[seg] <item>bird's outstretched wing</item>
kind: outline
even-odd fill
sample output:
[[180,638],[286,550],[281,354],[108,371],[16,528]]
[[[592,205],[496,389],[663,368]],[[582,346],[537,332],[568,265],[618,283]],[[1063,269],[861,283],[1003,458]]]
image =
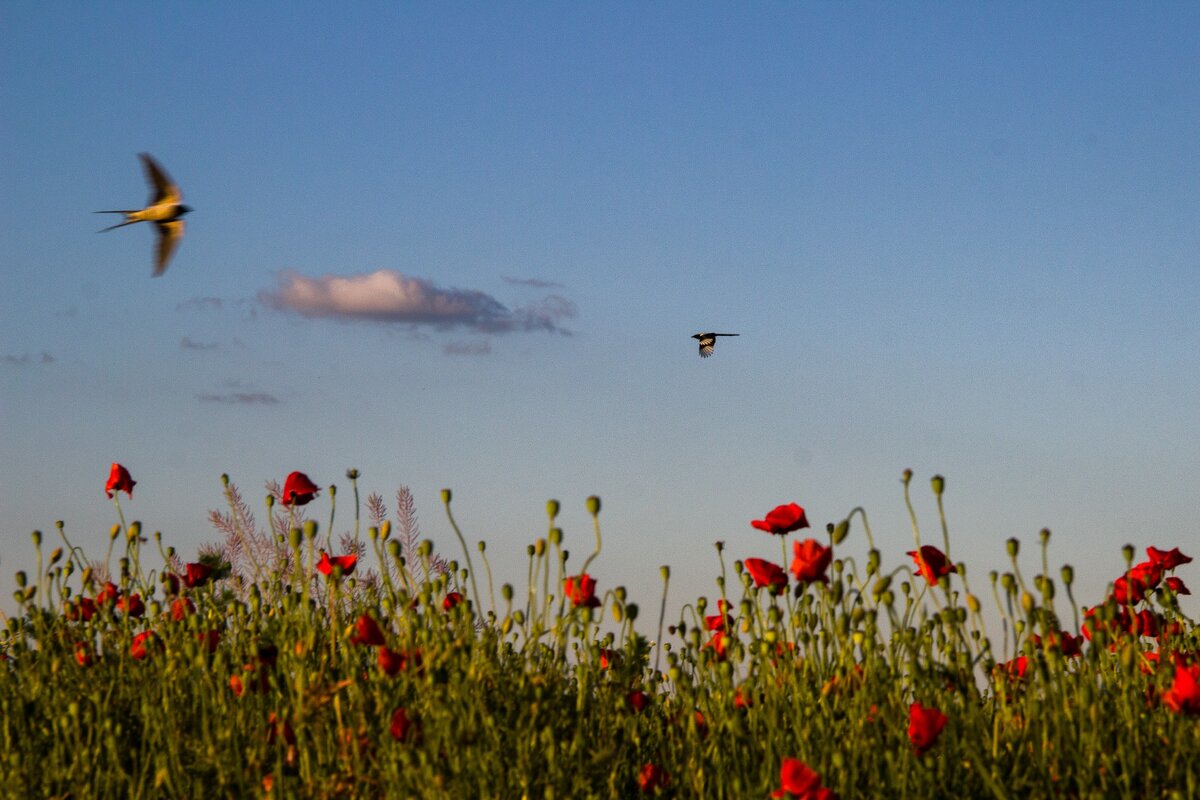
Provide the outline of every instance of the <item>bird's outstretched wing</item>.
[[186,224],[182,218],[169,221],[156,223],[156,228],[158,235],[156,265],[152,276],[156,277],[161,276],[166,270],[172,256],[184,234]]
[[182,201],[182,194],[178,187],[170,178],[163,169],[149,153],[138,153],[143,165],[147,181],[153,189],[149,205],[155,205],[165,201],[169,202],[178,203]]

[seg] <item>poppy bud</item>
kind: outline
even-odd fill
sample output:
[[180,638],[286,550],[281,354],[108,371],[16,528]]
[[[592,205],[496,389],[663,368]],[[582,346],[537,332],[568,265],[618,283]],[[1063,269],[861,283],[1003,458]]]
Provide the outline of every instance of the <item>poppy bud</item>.
[[1135,549],[1132,544],[1127,544],[1122,547],[1122,552],[1124,560],[1128,563],[1132,563],[1135,553]]
[[881,595],[889,588],[893,577],[890,575],[883,575],[876,580],[872,591],[874,595]]
[[336,485],[332,484],[328,487],[328,492],[331,498],[336,496],[337,489]]
[[547,501],[546,508],[548,516],[552,523],[560,511],[560,502],[554,499],[552,499]]
[[444,504],[449,505],[451,501],[452,496],[452,492],[450,488],[446,488],[441,490],[441,499]]
[[669,565],[664,565],[660,567],[660,572],[664,580],[669,580],[670,576],[670,569]]
[[61,547],[57,547],[51,554],[49,562],[49,565],[52,566],[58,562],[61,558],[63,554],[63,551]]
[[360,476],[359,470],[355,468],[351,468],[346,471],[346,475],[347,479],[354,481]]
[[1009,593],[1013,592],[1015,587],[1015,578],[1012,573],[1005,572],[1001,577],[1001,586]]
[[623,603],[625,602],[627,595],[626,587],[622,586],[617,586],[614,590],[614,596],[618,602]]
[[1039,532],[1040,540],[1043,545],[1047,544],[1051,536],[1051,532],[1048,528],[1044,528]]
[[902,474],[902,483],[906,486],[910,483],[914,472],[910,469],[906,468]]
[[397,540],[391,540],[387,542],[386,549],[389,555],[394,558],[398,557],[401,549],[400,544]]
[[539,557],[543,556],[545,552],[546,548],[546,541],[543,537],[536,540],[534,547],[536,554]]
[[292,548],[299,548],[302,541],[302,531],[298,528],[294,527],[289,530],[289,542]]
[[265,502],[269,512],[275,503],[275,498],[273,494],[268,494],[265,499]]
[[552,545],[557,546],[561,545],[563,537],[563,532],[561,528],[554,527],[549,531],[549,540]]
[[15,573],[15,581],[18,588],[24,588],[27,584],[27,576],[24,570]]
[[311,540],[316,537],[318,529],[318,525],[316,521],[312,520],[305,520],[302,527],[305,538]]
[[835,526],[831,537],[832,543],[836,545],[841,543],[847,536],[849,532],[849,528],[850,524],[848,519],[846,519],[841,521]]
[[935,475],[931,480],[932,489],[935,495],[939,497],[943,494],[945,485],[945,480],[943,476],[939,475]]
[[868,553],[867,566],[867,574],[870,575],[874,574],[879,571],[880,561],[880,552],[876,549],[872,548]]
[[630,603],[625,606],[625,613],[631,622],[636,620],[638,616],[638,607],[636,603]]
[[118,524],[114,524],[110,530],[110,540],[115,540],[121,531],[121,526]]
[[601,506],[601,501],[599,497],[595,495],[587,497],[586,504],[588,512],[594,517],[599,514]]
[[1031,613],[1035,606],[1035,601],[1031,593],[1024,591],[1021,596],[1021,606],[1024,612],[1027,614]]
[[1016,558],[1019,552],[1020,543],[1019,540],[1014,537],[1008,539],[1006,543],[1006,548],[1008,555],[1012,558]]
[[31,537],[35,547],[40,547],[42,540],[42,534],[40,530],[33,530]]
[[525,617],[524,613],[521,609],[517,609],[513,614],[512,618],[514,622],[518,625],[523,625],[525,621]]
[[714,543],[714,545],[718,553],[723,552],[725,544],[724,541],[719,540]]
[[971,612],[976,614],[980,613],[981,604],[978,598],[972,594],[968,594],[966,599],[967,605]]
[[1064,584],[1068,586],[1072,586],[1074,574],[1073,567],[1070,565],[1063,565],[1061,572],[1061,576]]
[[389,520],[384,520],[380,527],[380,534],[383,540],[388,540],[391,534],[391,524]]

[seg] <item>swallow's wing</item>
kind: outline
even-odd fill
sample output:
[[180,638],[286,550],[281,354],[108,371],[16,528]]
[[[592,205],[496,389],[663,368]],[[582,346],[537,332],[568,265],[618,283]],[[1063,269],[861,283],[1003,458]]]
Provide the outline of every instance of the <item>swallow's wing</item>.
[[711,356],[713,352],[715,341],[715,337],[711,334],[699,339],[699,355],[703,358],[707,358]]
[[177,248],[184,234],[186,224],[182,218],[169,221],[156,223],[156,229],[158,233],[157,252],[154,273],[154,277],[161,276],[165,271],[174,252]]
[[178,203],[182,200],[182,194],[179,189],[152,156],[147,153],[139,153],[139,157],[143,164],[146,179],[153,189],[149,205],[155,205],[165,201],[169,202]]

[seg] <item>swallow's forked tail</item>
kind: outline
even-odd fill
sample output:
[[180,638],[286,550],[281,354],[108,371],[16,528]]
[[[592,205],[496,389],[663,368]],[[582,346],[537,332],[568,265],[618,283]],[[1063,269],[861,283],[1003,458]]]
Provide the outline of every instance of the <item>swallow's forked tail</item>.
[[[132,224],[139,220],[127,220],[115,225],[110,226],[97,232],[106,232],[130,224]],[[93,212],[100,214],[129,214],[133,212],[133,210],[106,210]]]

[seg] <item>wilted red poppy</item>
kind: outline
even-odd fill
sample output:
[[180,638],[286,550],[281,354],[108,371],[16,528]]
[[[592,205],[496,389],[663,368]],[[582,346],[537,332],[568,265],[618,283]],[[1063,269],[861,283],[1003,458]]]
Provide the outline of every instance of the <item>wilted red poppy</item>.
[[642,793],[652,793],[666,787],[669,782],[669,777],[665,771],[660,767],[652,763],[647,763],[641,769],[638,776],[638,782],[639,788]]
[[456,591],[447,594],[443,600],[443,609],[448,612],[460,603],[463,599],[463,595]]
[[415,738],[419,732],[419,723],[409,717],[406,711],[403,707],[399,707],[394,710],[389,727],[391,735],[396,741],[409,741]]
[[119,598],[116,603],[116,607],[130,617],[139,618],[145,613],[145,606],[139,594],[132,594]]
[[783,759],[781,766],[781,788],[771,793],[772,798],[794,797],[803,800],[836,800],[836,796],[832,791],[821,785],[820,775],[798,759],[789,757]]
[[910,719],[907,733],[915,753],[920,756],[930,749],[936,741],[948,721],[948,717],[936,708],[922,706],[918,701],[910,705]]
[[634,689],[629,692],[626,699],[630,708],[639,713],[643,711],[650,703],[651,697],[642,690]]
[[159,643],[156,634],[152,631],[148,630],[138,634],[133,639],[131,645],[130,654],[136,660],[143,660],[149,655],[153,647]]
[[282,497],[280,501],[284,506],[302,506],[314,499],[320,490],[303,472],[295,471],[288,475],[285,480]]
[[1178,547],[1174,548],[1169,551],[1163,551],[1153,547],[1148,547],[1146,551],[1150,560],[1156,564],[1163,570],[1170,570],[1182,564],[1190,563],[1193,559],[1181,553]]
[[317,564],[316,569],[323,574],[327,576],[331,575],[335,566],[340,568],[342,576],[351,574],[354,570],[357,560],[357,556],[352,554],[340,556],[329,556],[322,548],[321,552],[321,558]]
[[600,606],[600,601],[595,595],[596,581],[586,573],[565,578],[563,585],[564,596],[576,607],[583,606],[593,608]]
[[128,470],[120,464],[114,462],[111,466],[110,474],[105,487],[108,498],[112,499],[115,494],[123,490],[130,498],[132,495],[132,491],[137,482],[132,479]]
[[772,534],[783,535],[799,529],[810,527],[804,509],[795,503],[778,506],[770,512],[761,520],[752,520],[750,524],[755,528]]
[[787,575],[781,567],[771,562],[757,558],[747,558],[743,563],[753,579],[756,587],[768,587],[772,594],[778,594],[786,588],[788,582]]
[[922,545],[918,551],[908,551],[907,555],[912,557],[917,568],[918,573],[924,577],[930,585],[936,585],[940,578],[957,571],[956,567],[950,563],[944,553],[934,546],[930,545]]
[[793,542],[794,559],[791,565],[791,571],[798,581],[807,582],[819,581],[828,584],[828,579],[825,573],[832,560],[832,548],[823,546],[814,539],[808,539],[803,542]]
[[385,644],[385,635],[374,618],[366,614],[361,614],[355,622],[355,632],[350,639],[351,643],[356,644],[374,646],[381,646]]
[[195,588],[202,585],[207,582],[214,572],[214,568],[204,563],[188,563],[186,566],[186,573],[183,579],[185,584],[189,588]]
[[101,591],[97,593],[95,601],[98,606],[111,606],[115,604],[120,596],[120,590],[115,584],[110,581],[105,583]]
[[1191,715],[1200,714],[1200,665],[1185,666],[1178,662],[1175,667],[1175,674],[1172,686],[1162,697],[1163,704],[1177,713],[1185,713]]

